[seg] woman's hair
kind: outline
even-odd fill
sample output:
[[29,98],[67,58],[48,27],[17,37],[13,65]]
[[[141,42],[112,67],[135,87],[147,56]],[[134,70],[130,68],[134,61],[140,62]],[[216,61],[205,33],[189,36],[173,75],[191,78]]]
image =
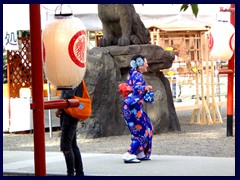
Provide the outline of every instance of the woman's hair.
[[136,70],[136,68],[141,67],[144,65],[144,56],[140,55],[134,55],[131,60],[130,63],[131,68]]
[[135,62],[137,58],[140,57],[143,59],[146,58],[144,56],[140,55],[134,55],[131,59],[131,60],[135,60]]

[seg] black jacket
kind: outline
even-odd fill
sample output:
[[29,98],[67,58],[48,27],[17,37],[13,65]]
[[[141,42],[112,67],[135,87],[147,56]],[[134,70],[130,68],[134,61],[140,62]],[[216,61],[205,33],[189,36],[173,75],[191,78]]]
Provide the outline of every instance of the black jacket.
[[82,81],[80,84],[73,89],[71,90],[62,90],[61,95],[61,99],[69,99],[73,97],[75,95],[79,97],[82,97]]

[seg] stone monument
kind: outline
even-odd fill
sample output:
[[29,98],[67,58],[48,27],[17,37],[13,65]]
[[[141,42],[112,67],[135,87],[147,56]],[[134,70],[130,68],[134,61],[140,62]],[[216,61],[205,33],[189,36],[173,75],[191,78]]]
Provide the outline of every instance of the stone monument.
[[121,108],[122,102],[122,96],[118,92],[118,85],[126,80],[130,67],[130,61],[132,56],[136,54],[140,54],[147,58],[149,66],[148,71],[144,76],[148,84],[152,85],[155,95],[155,102],[152,104],[145,104],[145,109],[149,116],[153,124],[155,133],[174,131],[181,131],[179,120],[176,113],[170,86],[168,80],[160,70],[170,68],[175,58],[175,54],[170,51],[166,51],[160,46],[148,44],[150,39],[148,30],[144,26],[132,4],[102,4],[98,5],[99,15],[103,25],[103,39],[100,45],[102,47],[95,47],[88,52],[87,61],[87,70],[84,78],[86,82],[92,101],[92,114],[89,119],[81,124],[79,130],[80,133],[84,133],[86,138],[93,138],[128,134],[129,132],[122,116]]

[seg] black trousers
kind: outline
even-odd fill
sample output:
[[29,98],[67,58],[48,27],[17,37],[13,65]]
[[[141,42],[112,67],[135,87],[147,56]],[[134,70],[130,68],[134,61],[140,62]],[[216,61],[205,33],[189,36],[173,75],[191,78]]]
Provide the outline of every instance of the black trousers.
[[84,174],[83,169],[83,165],[80,150],[78,147],[77,143],[76,134],[78,124],[78,120],[77,119],[70,116],[69,116],[63,109],[60,117],[61,129],[61,137],[60,148],[64,155],[67,169],[67,175],[70,176],[75,176],[73,175],[79,176],[83,176]]

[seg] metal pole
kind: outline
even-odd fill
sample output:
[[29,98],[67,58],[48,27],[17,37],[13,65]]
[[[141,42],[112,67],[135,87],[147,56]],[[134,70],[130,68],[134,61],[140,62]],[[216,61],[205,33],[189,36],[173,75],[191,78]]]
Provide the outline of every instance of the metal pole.
[[[233,53],[233,55],[229,61],[228,64],[228,69],[232,70],[234,72],[229,74],[228,75],[228,87],[227,104],[227,136],[233,136],[233,96],[234,78],[234,74],[235,66],[234,68],[235,60],[235,56]],[[233,8],[234,10],[232,11],[231,12],[231,24],[235,27],[235,4],[231,4],[231,9]]]
[[[49,108],[48,112],[49,122],[49,135],[51,139],[52,137],[52,120],[51,111]],[[51,86],[49,81],[48,83],[48,99],[50,102],[51,98]]]
[[[220,103],[221,101],[221,96],[220,83],[220,76],[218,72],[217,77],[217,88],[216,92],[218,95],[218,99]],[[220,62],[216,62],[216,69],[219,69],[219,66]],[[219,105],[219,109],[221,113],[221,105]]]
[[40,4],[29,4],[30,20],[30,35],[31,47],[32,69],[32,102],[34,106],[33,111],[33,125],[34,147],[34,154],[35,176],[46,176],[46,172],[45,149],[45,135],[44,116],[43,93],[43,80],[42,57],[42,52],[41,29],[41,21],[40,8]]

